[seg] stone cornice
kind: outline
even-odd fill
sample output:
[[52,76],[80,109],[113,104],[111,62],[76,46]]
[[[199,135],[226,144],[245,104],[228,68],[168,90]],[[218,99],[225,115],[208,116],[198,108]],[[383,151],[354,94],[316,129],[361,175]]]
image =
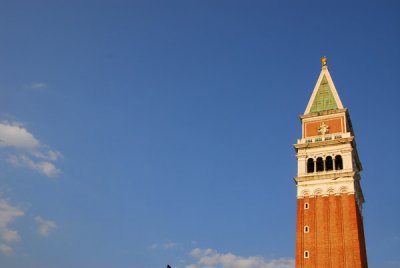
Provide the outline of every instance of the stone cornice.
[[334,180],[340,178],[346,177],[350,177],[355,178],[356,176],[356,172],[354,171],[346,171],[340,172],[336,171],[334,172],[329,172],[313,173],[309,175],[303,176],[298,176],[294,177],[294,179],[296,183],[309,181],[318,180]]
[[297,183],[297,198],[312,198],[320,196],[324,197],[332,195],[340,195],[355,194],[357,203],[360,213],[362,212],[362,206],[364,202],[364,197],[360,185],[360,177],[358,173],[354,172],[343,172],[336,175],[342,175],[337,178],[335,176],[329,177],[324,176],[319,178],[300,180],[296,177],[295,179]]
[[312,113],[304,115],[301,115],[299,116],[301,120],[306,118],[310,118],[320,116],[332,114],[344,113],[343,112],[347,113],[348,109],[346,108],[342,108],[344,109],[338,109],[325,111],[317,113]]
[[354,139],[354,137],[350,137],[346,138],[343,138],[325,141],[316,142],[308,143],[295,144],[293,145],[295,149],[311,148],[320,147],[326,146],[333,145],[348,143],[352,143]]

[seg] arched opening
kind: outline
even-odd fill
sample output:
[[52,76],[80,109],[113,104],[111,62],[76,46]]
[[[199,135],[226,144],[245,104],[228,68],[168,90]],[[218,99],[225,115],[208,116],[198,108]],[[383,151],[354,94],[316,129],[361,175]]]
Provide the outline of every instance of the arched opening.
[[314,168],[314,160],[311,158],[310,157],[307,161],[307,173],[313,173],[315,171]]
[[324,171],[324,164],[323,159],[322,157],[318,157],[316,161],[316,171],[319,172]]
[[333,160],[331,156],[327,156],[329,157],[326,157],[325,163],[326,171],[330,171],[333,170]]
[[338,170],[342,170],[343,168],[343,161],[341,156],[339,155],[338,154],[335,158],[335,169]]

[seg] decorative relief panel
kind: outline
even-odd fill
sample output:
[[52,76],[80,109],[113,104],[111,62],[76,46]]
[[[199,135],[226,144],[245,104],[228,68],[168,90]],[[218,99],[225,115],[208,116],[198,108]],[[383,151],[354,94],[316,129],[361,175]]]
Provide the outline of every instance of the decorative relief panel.
[[[323,134],[325,134],[344,133],[344,124],[343,117],[336,117],[338,118],[326,119],[322,121],[306,122],[304,124],[304,138],[307,137],[317,136]],[[322,129],[323,133],[320,133]],[[323,126],[322,128],[320,127]]]

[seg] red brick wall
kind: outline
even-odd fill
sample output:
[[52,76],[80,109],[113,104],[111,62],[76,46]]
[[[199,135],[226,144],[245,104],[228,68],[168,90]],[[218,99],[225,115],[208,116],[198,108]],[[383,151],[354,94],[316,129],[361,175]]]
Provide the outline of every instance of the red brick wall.
[[345,131],[344,122],[344,118],[342,117],[336,117],[338,118],[334,118],[325,120],[321,120],[312,122],[308,122],[304,123],[304,133],[303,137],[305,138],[308,137],[321,135],[318,132],[318,128],[319,128],[322,122],[323,122],[329,126],[329,129],[328,134],[339,133],[344,133]]
[[[362,218],[358,209],[354,195],[343,194],[343,195],[318,196],[313,198],[306,198],[298,199],[296,237],[296,268],[307,268],[311,267],[318,268],[339,268],[343,267],[350,268],[367,268],[367,262],[364,236]],[[304,250],[308,250],[310,254],[308,259],[304,258]],[[304,225],[308,225],[310,229],[309,233],[304,233]],[[304,202],[309,202],[309,209],[304,209]]]

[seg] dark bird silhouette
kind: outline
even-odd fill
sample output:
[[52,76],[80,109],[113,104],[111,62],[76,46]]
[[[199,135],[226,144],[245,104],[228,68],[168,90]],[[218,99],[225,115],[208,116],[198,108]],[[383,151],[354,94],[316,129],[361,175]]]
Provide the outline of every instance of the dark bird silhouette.
[[169,265],[167,265],[167,268],[173,268]]

